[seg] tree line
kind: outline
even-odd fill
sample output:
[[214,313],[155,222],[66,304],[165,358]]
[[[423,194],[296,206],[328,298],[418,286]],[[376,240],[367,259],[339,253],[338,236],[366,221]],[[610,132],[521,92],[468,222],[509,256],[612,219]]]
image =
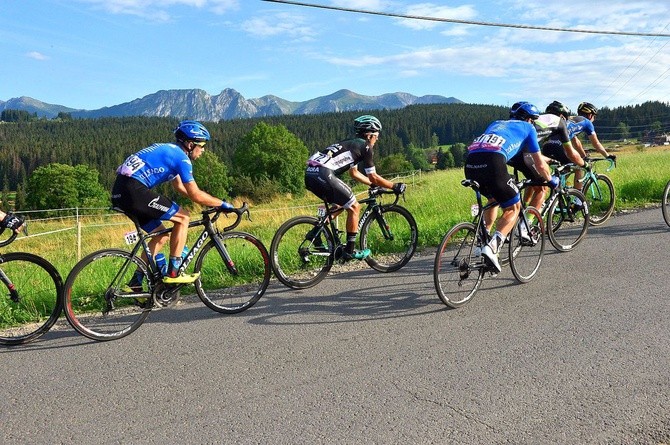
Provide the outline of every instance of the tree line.
[[[42,188],[34,186],[29,191],[28,180],[36,169],[54,164],[80,168],[68,173],[66,167],[51,168],[51,173],[70,174],[89,180],[96,176],[102,190],[110,190],[115,176],[115,170],[128,155],[155,142],[170,142],[174,140],[172,131],[178,122],[178,118],[134,117],[86,119],[71,119],[65,112],[53,119],[41,119],[24,111],[4,110],[0,116],[0,170],[3,176],[3,196],[9,189],[16,190],[19,205],[37,206],[47,204],[29,196]],[[300,193],[304,161],[309,153],[352,135],[352,120],[364,111],[310,115],[291,115],[209,122],[204,122],[212,136],[205,161],[194,165],[199,183],[204,180],[214,181],[213,176],[221,178],[214,187],[229,195],[245,195],[267,200],[270,190],[288,193]],[[424,149],[434,148],[438,168],[461,167],[466,145],[483,131],[490,121],[507,117],[509,108],[493,105],[453,104],[411,105],[399,110],[376,110],[370,112],[380,119],[384,127],[375,151],[380,171],[399,171],[406,168],[429,168]],[[641,137],[651,129],[670,131],[670,103],[648,102],[640,105],[600,110],[595,125],[601,140],[613,140],[625,137]],[[94,201],[84,190],[76,195]],[[198,169],[215,171],[198,174]]]

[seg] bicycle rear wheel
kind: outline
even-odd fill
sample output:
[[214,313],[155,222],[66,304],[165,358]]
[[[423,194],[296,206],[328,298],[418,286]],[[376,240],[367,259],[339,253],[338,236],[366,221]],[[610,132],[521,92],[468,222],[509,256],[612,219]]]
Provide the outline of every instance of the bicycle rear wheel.
[[485,266],[481,255],[476,257],[474,251],[477,246],[476,230],[474,224],[465,222],[456,225],[445,235],[436,253],[433,272],[435,288],[439,297],[443,303],[452,308],[457,308],[467,303],[479,288],[484,276]]
[[522,283],[527,283],[533,278],[539,269],[542,259],[544,251],[544,224],[540,212],[532,206],[524,209],[525,220],[529,225],[529,230],[526,228],[524,220],[520,218],[512,231],[509,244],[509,249],[510,267],[515,278]]
[[[550,242],[556,249],[563,252],[570,251],[579,244],[586,234],[589,225],[588,204],[583,194],[579,191],[575,189],[569,188],[563,193],[559,193],[550,205],[547,211],[547,231]],[[574,203],[582,203],[581,206]]]
[[67,320],[76,331],[92,340],[103,341],[114,340],[127,336],[138,328],[145,320],[153,305],[152,295],[145,277],[140,286],[129,285],[137,268],[147,276],[147,267],[143,260],[123,250],[109,249],[92,253],[76,264],[66,279],[64,290],[64,310]]
[[7,345],[16,345],[25,343],[35,340],[49,330],[57,320],[62,310],[62,299],[63,281],[55,267],[45,259],[29,253],[8,253],[0,256],[0,274],[4,274],[0,287],[5,295],[0,295],[0,344]]
[[241,312],[251,307],[261,298],[268,286],[271,276],[271,270],[268,252],[262,242],[250,234],[242,232],[228,232],[219,236],[219,240],[231,260],[230,264],[216,247],[216,243],[212,240],[205,245],[196,260],[194,270],[201,273],[199,278],[194,284],[199,297],[208,308],[221,313],[232,314]]
[[670,226],[670,196],[669,198],[670,190],[670,180],[666,185],[663,193],[662,202],[662,211],[663,217],[667,225]]
[[311,287],[323,280],[331,268],[334,260],[334,253],[335,245],[333,236],[327,226],[321,226],[316,236],[310,236],[318,221],[315,217],[303,216],[291,219],[286,222],[278,229],[273,238],[271,245],[270,254],[273,271],[280,282],[289,287],[296,289],[303,289]]
[[615,191],[614,186],[611,180],[608,176],[601,174],[596,174],[595,177],[590,177],[584,184],[582,191],[588,204],[589,216],[589,220],[590,224],[596,226],[601,225],[607,221],[613,212],[615,204]]
[[418,233],[416,221],[408,210],[398,205],[389,205],[376,208],[362,226],[360,234],[360,243],[361,249],[369,248],[372,254],[365,259],[369,266],[380,272],[392,272],[398,270],[408,263],[414,254],[417,245]]

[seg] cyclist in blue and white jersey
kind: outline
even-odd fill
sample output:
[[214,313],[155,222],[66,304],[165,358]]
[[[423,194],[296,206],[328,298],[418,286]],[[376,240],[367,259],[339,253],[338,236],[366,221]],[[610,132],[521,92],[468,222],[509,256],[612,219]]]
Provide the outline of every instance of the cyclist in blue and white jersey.
[[[482,195],[488,198],[488,202],[497,202],[504,212],[496,224],[496,230],[490,242],[482,248],[482,254],[490,265],[500,272],[501,268],[498,259],[498,253],[508,235],[516,222],[521,207],[519,191],[507,168],[507,164],[518,155],[523,156],[524,150],[528,153],[534,167],[542,179],[550,183],[552,187],[558,186],[558,178],[552,176],[549,167],[541,155],[537,137],[537,132],[532,122],[540,116],[538,109],[528,102],[517,102],[510,111],[510,120],[500,120],[492,122],[481,136],[475,139],[468,148],[465,170],[465,178],[478,181]],[[496,220],[498,205],[487,210],[484,217],[489,233]]]
[[[616,155],[610,155],[600,142],[596,134],[593,123],[599,110],[594,105],[588,102],[581,102],[577,108],[578,116],[571,116],[568,122],[568,129],[572,143],[577,150],[579,150],[582,156],[586,157],[586,153],[578,136],[582,133],[586,134],[593,148],[604,157],[612,160],[616,160]],[[579,181],[583,176],[583,172],[577,171],[575,174],[575,188],[580,189],[582,185]]]
[[[188,226],[190,219],[189,211],[181,207],[170,199],[155,192],[153,187],[169,181],[176,191],[182,195],[203,206],[220,207],[227,210],[232,209],[232,205],[199,189],[193,176],[192,161],[200,157],[204,151],[204,147],[210,136],[208,131],[199,121],[181,121],[174,131],[176,143],[157,143],[143,149],[128,157],[117,169],[117,175],[112,191],[112,204],[138,220],[142,229],[151,232],[164,229],[163,221],[171,221],[173,225],[172,236],[167,234],[153,237],[149,242],[149,248],[154,255],[160,251],[166,241],[170,237],[170,256],[167,275],[162,279],[166,283],[188,283],[197,280],[197,274],[185,275],[177,275],[181,262],[181,254],[186,242]],[[143,277],[137,274],[132,285],[139,286]]]
[[[361,205],[357,200],[350,187],[338,177],[348,171],[350,176],[357,181],[369,186],[376,185],[391,189],[397,194],[403,193],[406,187],[404,183],[392,183],[376,173],[373,158],[373,148],[383,127],[376,117],[369,115],[363,115],[354,120],[355,137],[335,143],[324,149],[316,152],[308,159],[305,174],[305,187],[320,198],[330,203],[339,205],[347,211],[346,229],[347,233],[347,241],[343,257],[348,260],[353,259],[363,259],[370,255],[370,250],[366,249],[362,251],[355,250],[355,243],[358,231],[358,224]],[[360,162],[363,166],[365,175],[359,171],[357,166]],[[311,233],[307,235],[314,239],[315,234]]]

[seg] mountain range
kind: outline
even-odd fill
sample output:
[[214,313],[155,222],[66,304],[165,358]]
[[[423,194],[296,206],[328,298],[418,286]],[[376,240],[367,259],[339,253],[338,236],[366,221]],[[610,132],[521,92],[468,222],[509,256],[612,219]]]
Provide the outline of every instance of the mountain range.
[[206,121],[212,121],[293,114],[316,114],[320,113],[365,110],[396,109],[415,104],[464,103],[456,98],[436,95],[427,95],[419,97],[403,92],[389,93],[378,96],[366,96],[344,89],[328,95],[301,102],[292,102],[273,95],[268,95],[254,99],[246,99],[234,89],[227,88],[217,95],[213,96],[200,89],[162,90],[129,102],[93,110],[74,109],[61,105],[48,104],[29,97],[12,98],[6,101],[0,101],[0,110],[21,110],[46,118],[55,118],[60,113],[67,113],[76,118],[122,117],[129,116],[149,116],[187,118]]

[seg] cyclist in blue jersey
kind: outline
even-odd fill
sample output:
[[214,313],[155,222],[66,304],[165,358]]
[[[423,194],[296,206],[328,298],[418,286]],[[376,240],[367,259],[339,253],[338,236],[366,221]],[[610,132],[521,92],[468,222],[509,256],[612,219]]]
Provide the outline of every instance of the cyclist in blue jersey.
[[[324,149],[315,153],[308,159],[305,174],[305,187],[320,198],[330,203],[339,205],[347,211],[347,219],[346,223],[347,239],[343,258],[348,260],[355,259],[362,260],[371,254],[370,250],[366,249],[362,251],[355,250],[355,243],[358,231],[358,224],[361,205],[357,200],[350,187],[339,178],[343,173],[348,171],[350,176],[357,181],[369,186],[376,185],[391,189],[397,194],[403,193],[406,187],[404,183],[392,183],[376,173],[373,158],[373,148],[383,127],[376,117],[369,115],[363,115],[354,120],[355,137],[335,143]],[[363,166],[365,174],[361,173],[357,166],[360,161]],[[316,235],[312,233],[307,236],[312,238]],[[314,243],[318,244],[318,237]]]
[[[498,253],[508,235],[514,226],[521,207],[519,191],[507,168],[507,164],[518,155],[523,156],[524,150],[528,153],[534,167],[542,179],[548,182],[555,188],[558,184],[558,178],[552,176],[549,167],[541,155],[537,137],[537,132],[532,122],[540,116],[538,109],[528,102],[517,102],[510,111],[510,120],[500,120],[492,122],[481,136],[475,139],[468,148],[465,170],[465,178],[478,181],[482,195],[488,198],[488,203],[497,202],[504,212],[496,224],[496,230],[489,243],[483,247],[481,253],[489,264],[499,273],[501,269],[498,259]],[[483,214],[487,229],[490,232],[496,219],[498,206],[493,206]]]
[[[578,116],[572,116],[568,122],[568,128],[571,140],[576,149],[579,150],[582,156],[586,157],[586,153],[578,136],[580,133],[585,133],[594,149],[604,157],[614,160],[616,160],[616,156],[608,153],[597,137],[593,123],[599,110],[594,105],[588,102],[581,102],[577,108]],[[582,184],[578,180],[582,178],[584,174],[580,171],[575,172],[575,188],[580,189]]]
[[[170,239],[170,255],[167,274],[162,280],[169,284],[194,282],[197,278],[197,274],[179,275],[178,271],[181,264],[181,256],[186,240],[190,216],[189,212],[168,198],[155,192],[153,187],[169,181],[178,193],[203,206],[220,207],[227,210],[232,209],[232,205],[199,189],[194,179],[192,169],[192,161],[201,156],[210,137],[208,130],[199,122],[187,120],[180,122],[174,131],[176,143],[157,143],[145,148],[130,156],[118,167],[116,179],[112,191],[112,204],[138,220],[143,230],[150,232],[164,229],[163,221],[171,221],[173,225],[172,236],[166,235],[153,237],[148,244],[153,255],[159,252],[167,240]],[[130,286],[140,287],[143,276],[138,272]]]

